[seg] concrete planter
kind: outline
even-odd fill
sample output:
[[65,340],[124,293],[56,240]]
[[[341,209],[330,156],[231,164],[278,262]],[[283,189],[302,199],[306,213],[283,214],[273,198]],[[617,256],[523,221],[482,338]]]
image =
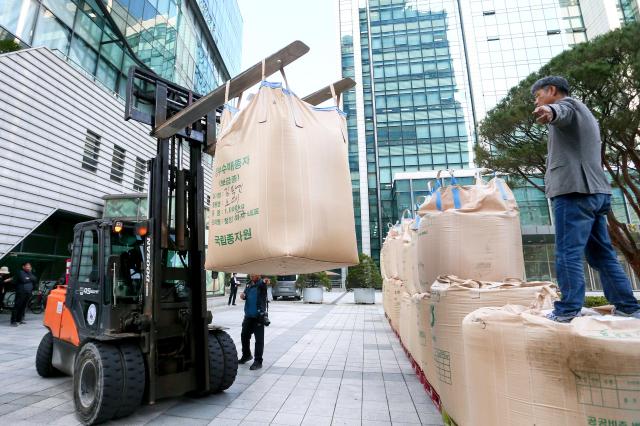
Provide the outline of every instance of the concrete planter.
[[304,303],[319,303],[319,304],[323,303],[323,295],[324,289],[321,287],[316,287],[314,288],[304,288],[303,293],[303,297]]
[[375,304],[375,288],[354,288],[354,299],[356,304]]

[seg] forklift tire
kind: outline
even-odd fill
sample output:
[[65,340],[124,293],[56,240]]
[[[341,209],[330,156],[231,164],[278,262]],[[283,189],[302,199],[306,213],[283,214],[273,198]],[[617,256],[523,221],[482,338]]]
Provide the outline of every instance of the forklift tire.
[[223,349],[217,338],[210,334],[208,339],[209,353],[209,393],[217,393],[223,390],[222,387],[224,379],[224,354]]
[[143,355],[138,345],[131,343],[124,343],[119,346],[123,368],[124,379],[123,379],[122,400],[116,413],[113,418],[119,418],[131,415],[142,403],[146,382],[146,370]]
[[37,350],[35,363],[38,374],[42,377],[53,377],[62,375],[62,373],[54,367],[52,365],[53,343],[53,337],[51,331],[48,331],[42,338]]
[[219,391],[223,391],[229,388],[234,382],[237,374],[238,366],[238,356],[235,344],[230,336],[225,331],[219,330],[212,333],[218,341],[222,349],[224,360],[223,380]]
[[115,416],[123,402],[123,368],[120,350],[115,346],[97,342],[87,342],[80,350],[75,360],[73,380],[73,393],[76,412],[82,423],[86,425],[98,424],[110,420]]

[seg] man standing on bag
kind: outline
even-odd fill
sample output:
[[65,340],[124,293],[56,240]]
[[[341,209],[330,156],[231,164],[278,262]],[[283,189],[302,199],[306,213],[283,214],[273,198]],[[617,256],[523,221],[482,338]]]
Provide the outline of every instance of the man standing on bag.
[[236,299],[237,291],[239,283],[237,278],[236,273],[233,273],[231,278],[230,281],[230,293],[229,298],[228,305],[236,305]]
[[538,123],[549,125],[547,168],[545,178],[545,195],[552,200],[556,238],[556,271],[562,299],[556,302],[553,312],[548,315],[549,319],[560,322],[569,322],[580,313],[585,297],[585,282],[582,257],[584,253],[590,266],[599,272],[605,296],[610,303],[614,304],[616,315],[640,318],[640,306],[634,296],[630,282],[618,260],[608,233],[606,216],[611,207],[611,188],[602,166],[600,130],[596,119],[583,103],[569,96],[569,84],[564,77],[552,76],[538,80],[530,89],[535,98],[535,115]]
[[15,292],[16,292],[14,309],[13,309],[11,317],[11,325],[15,327],[19,324],[26,324],[24,317],[28,301],[32,293],[37,281],[37,279],[32,272],[32,268],[29,262],[22,263],[22,268],[13,279],[15,286]]
[[242,347],[242,356],[239,361],[241,365],[253,359],[250,349],[250,344],[251,334],[255,335],[255,359],[253,364],[251,365],[250,370],[256,370],[262,368],[264,341],[264,326],[263,317],[267,309],[267,291],[266,286],[259,275],[251,274],[250,279],[245,288],[244,292],[240,294],[241,299],[245,301],[244,310],[245,316],[242,325],[241,339]]

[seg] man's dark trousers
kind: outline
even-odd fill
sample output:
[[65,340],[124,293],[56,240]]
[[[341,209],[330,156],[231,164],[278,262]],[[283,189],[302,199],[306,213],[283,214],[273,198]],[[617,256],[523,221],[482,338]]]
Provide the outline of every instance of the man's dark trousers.
[[242,324],[241,338],[242,348],[242,358],[248,358],[251,356],[250,345],[251,334],[255,334],[255,347],[254,360],[257,362],[262,363],[263,359],[264,339],[264,325],[256,318],[245,317]]
[[579,314],[584,303],[585,283],[582,255],[585,255],[589,265],[598,271],[605,296],[621,312],[631,314],[640,308],[634,296],[630,282],[618,260],[617,255],[612,246],[607,227],[606,215],[611,208],[610,194],[582,194],[572,193],[552,198],[556,232],[556,270],[558,283],[562,294],[562,300],[555,302],[555,314],[559,316],[574,316]]
[[230,289],[230,293],[229,298],[228,305],[234,304],[236,303],[237,287],[232,284],[231,283]]
[[23,321],[28,301],[30,296],[30,292],[17,291],[15,295],[15,302],[11,317],[11,323],[14,323]]

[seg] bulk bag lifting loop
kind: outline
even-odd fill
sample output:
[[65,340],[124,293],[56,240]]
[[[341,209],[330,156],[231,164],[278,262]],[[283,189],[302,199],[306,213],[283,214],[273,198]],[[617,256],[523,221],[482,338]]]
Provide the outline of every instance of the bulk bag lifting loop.
[[[461,209],[461,204],[460,197],[457,180],[454,175],[453,170],[448,170],[451,177],[451,188],[454,205],[454,209]],[[435,186],[434,188],[436,200],[436,206],[438,210],[443,211],[442,205],[441,194],[440,188],[444,189],[444,182],[441,183],[441,177],[440,177],[442,170],[437,173]]]

